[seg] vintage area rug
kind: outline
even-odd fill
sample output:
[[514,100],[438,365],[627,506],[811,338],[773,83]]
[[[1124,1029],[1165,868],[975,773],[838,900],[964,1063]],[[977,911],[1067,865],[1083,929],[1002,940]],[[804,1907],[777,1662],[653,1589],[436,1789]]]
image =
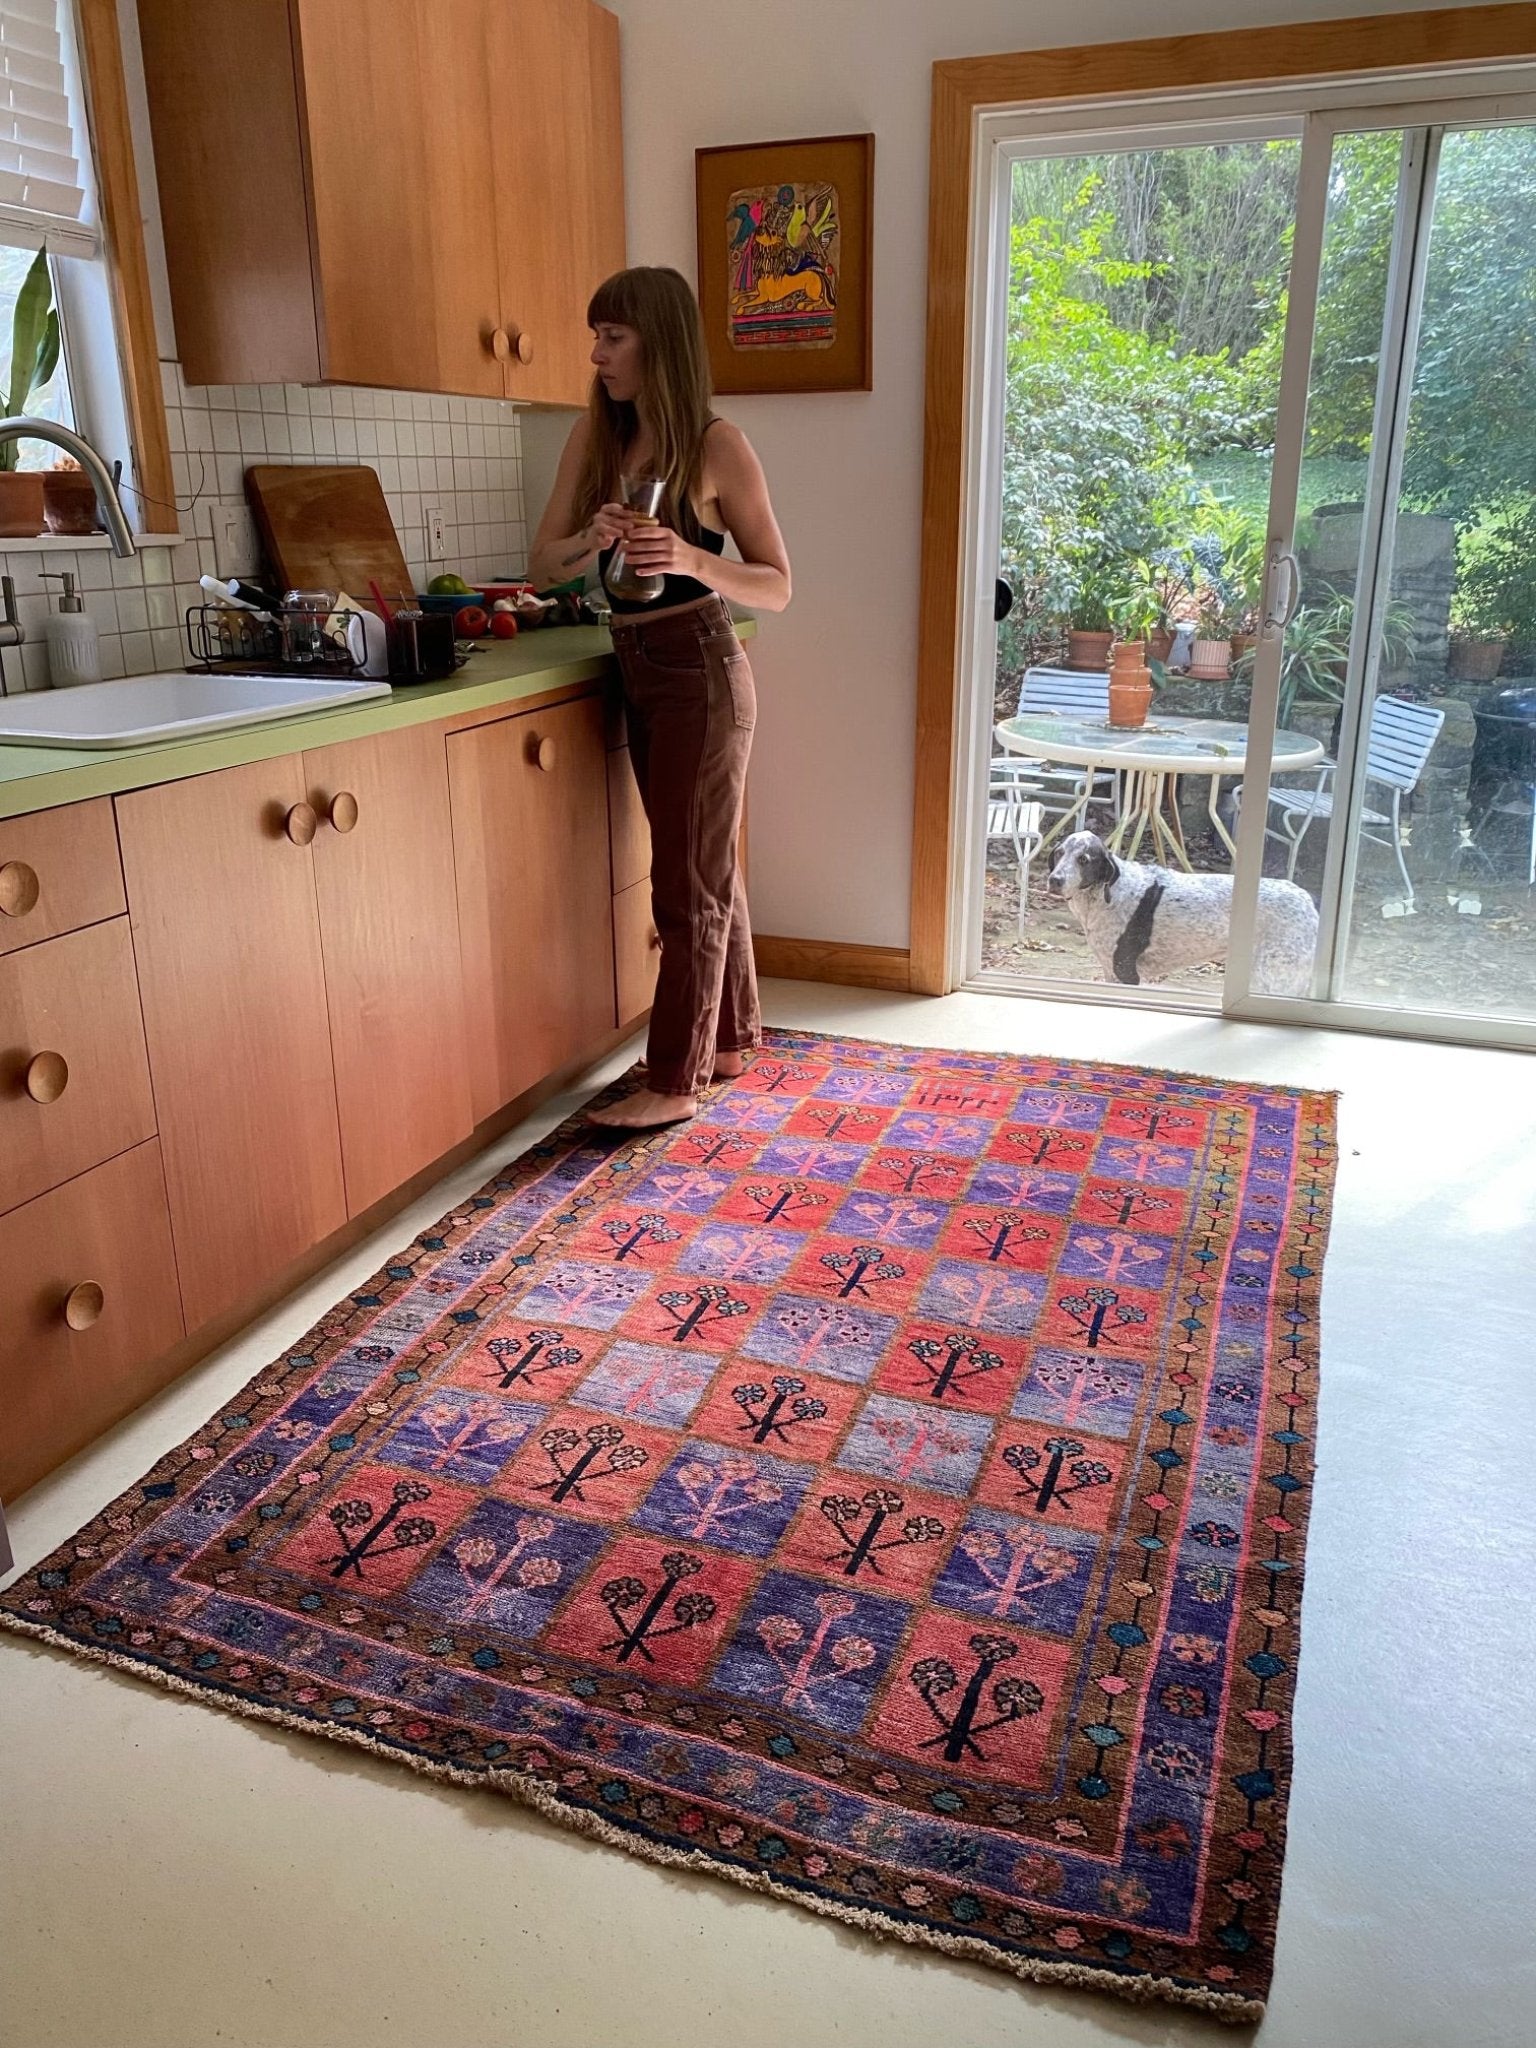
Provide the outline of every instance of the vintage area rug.
[[0,1596],[5,1625],[248,1714],[365,1747],[441,1777],[513,1793],[553,1818],[657,1861],[720,1874],[880,1933],[1016,1971],[1253,2020],[1263,2011],[1279,1895],[1318,1356],[1317,1308],[1335,1157],[1333,1097],[1140,1071],[777,1033],[689,1127],[617,1140],[574,1119],[412,1244],[88,1527]]

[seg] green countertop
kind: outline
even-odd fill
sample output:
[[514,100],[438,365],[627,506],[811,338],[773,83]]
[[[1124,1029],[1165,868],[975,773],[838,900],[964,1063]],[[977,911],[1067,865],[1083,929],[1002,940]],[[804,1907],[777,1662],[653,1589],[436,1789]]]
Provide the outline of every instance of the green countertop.
[[[0,745],[0,819],[106,794],[110,794],[450,717],[462,712],[509,707],[550,690],[601,679],[613,671],[612,644],[604,627],[546,628],[480,648],[451,681],[395,688],[388,697],[173,742],[159,741],[136,747],[93,749]],[[738,630],[750,635],[751,625],[743,621]]]

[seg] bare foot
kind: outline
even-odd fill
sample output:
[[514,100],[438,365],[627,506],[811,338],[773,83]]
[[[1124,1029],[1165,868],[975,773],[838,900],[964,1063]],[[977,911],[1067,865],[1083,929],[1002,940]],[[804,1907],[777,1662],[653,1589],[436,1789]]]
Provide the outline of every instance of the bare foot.
[[724,1080],[738,1078],[744,1071],[744,1056],[738,1051],[717,1051],[715,1057],[712,1078],[716,1080]]
[[659,1094],[648,1089],[641,1089],[604,1108],[588,1112],[588,1121],[607,1127],[621,1129],[650,1129],[691,1119],[697,1113],[697,1102],[694,1096]]

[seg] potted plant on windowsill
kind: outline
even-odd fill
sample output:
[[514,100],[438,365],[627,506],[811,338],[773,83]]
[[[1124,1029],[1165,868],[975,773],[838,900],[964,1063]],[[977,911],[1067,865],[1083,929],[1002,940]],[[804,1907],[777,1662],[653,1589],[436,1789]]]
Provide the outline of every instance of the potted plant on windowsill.
[[[5,414],[13,417],[27,412],[34,396],[51,382],[59,359],[60,337],[57,310],[54,306],[45,250],[39,250],[17,295],[13,318],[10,377],[5,396]],[[43,531],[45,520],[44,486],[41,472],[19,470],[19,444],[13,440],[0,445],[0,538],[34,538]]]

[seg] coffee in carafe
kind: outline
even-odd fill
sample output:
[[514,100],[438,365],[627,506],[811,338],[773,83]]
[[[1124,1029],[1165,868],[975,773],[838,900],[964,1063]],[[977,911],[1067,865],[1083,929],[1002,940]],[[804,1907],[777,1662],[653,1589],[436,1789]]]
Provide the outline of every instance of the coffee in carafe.
[[[627,603],[649,603],[661,596],[664,588],[664,576],[648,575],[630,570],[622,540],[615,549],[603,578],[609,594]],[[659,513],[665,486],[664,479],[647,476],[621,476],[621,492],[624,504],[633,514],[638,525],[659,524]]]

